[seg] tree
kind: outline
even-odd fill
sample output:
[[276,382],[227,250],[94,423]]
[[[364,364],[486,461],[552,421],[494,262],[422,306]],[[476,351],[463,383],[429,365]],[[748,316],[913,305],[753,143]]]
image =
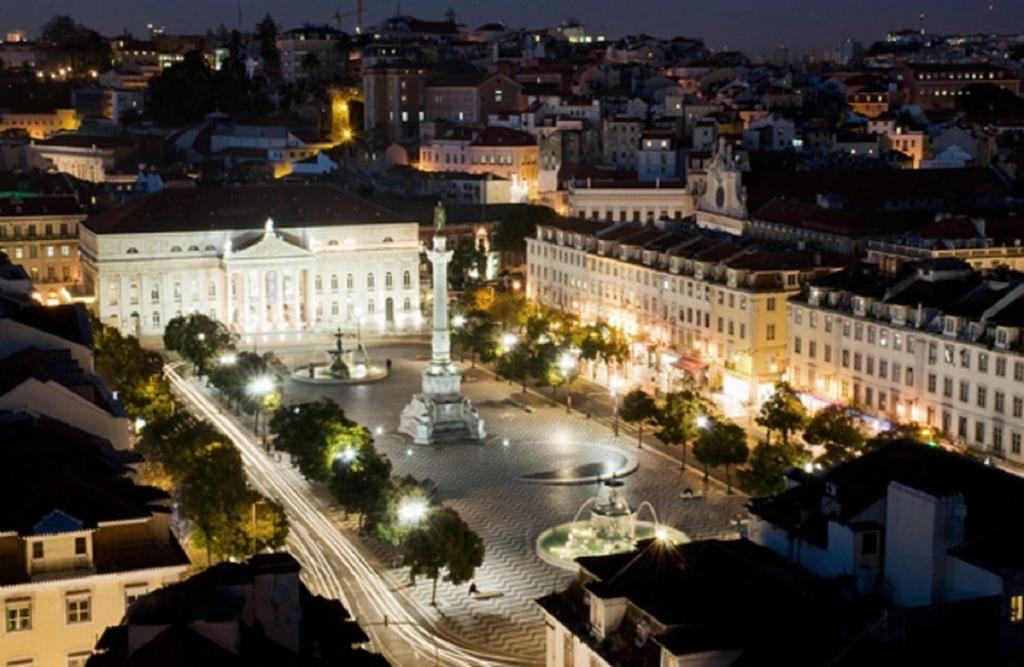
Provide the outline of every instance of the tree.
[[510,382],[517,382],[521,384],[522,392],[526,393],[526,384],[530,375],[531,365],[531,356],[528,349],[522,345],[517,345],[500,356],[495,368],[497,376]]
[[40,41],[47,45],[49,64],[55,68],[70,66],[73,73],[83,73],[89,70],[105,71],[111,63],[111,53],[109,42],[96,31],[78,23],[67,15],[55,15],[41,28]]
[[400,544],[415,527],[401,520],[400,512],[402,507],[412,503],[419,503],[426,507],[433,505],[437,499],[437,487],[430,479],[418,480],[411,475],[407,475],[403,477],[394,477],[390,480],[386,494],[386,509],[374,528],[378,538],[395,545]]
[[742,428],[733,422],[716,420],[711,420],[707,428],[701,430],[693,449],[695,457],[701,462],[704,470],[704,484],[706,496],[710,467],[723,466],[726,472],[727,488],[727,493],[731,493],[731,466],[743,464],[747,459],[749,451],[746,441],[746,435]]
[[275,448],[288,453],[303,476],[312,481],[327,481],[330,477],[335,460],[349,449],[354,453],[361,449],[370,438],[365,428],[359,428],[345,416],[344,411],[333,401],[325,397],[318,401],[296,405],[282,406],[275,411],[269,423],[269,428]]
[[738,484],[744,491],[753,496],[765,496],[778,494],[785,489],[785,474],[789,469],[803,465],[810,457],[808,452],[801,446],[780,444],[774,445],[762,442],[753,451],[747,468],[737,472]]
[[478,354],[485,363],[497,357],[497,326],[483,310],[472,310],[462,317],[462,325],[454,327],[453,338],[462,353],[468,350],[471,355],[471,363],[474,368]]
[[436,606],[437,582],[443,569],[447,570],[445,580],[457,585],[471,580],[484,559],[484,546],[482,540],[452,508],[442,507],[430,512],[421,526],[411,530],[403,543],[403,565],[410,567],[410,577],[415,584],[415,576],[426,575],[433,580],[431,605]]
[[392,468],[388,459],[380,455],[372,445],[372,441],[367,434],[361,445],[351,457],[342,457],[336,466],[330,484],[332,494],[346,513],[350,512],[359,514],[359,529],[363,530],[368,521],[372,522],[379,518],[386,510],[387,491]]
[[555,210],[544,206],[522,204],[508,207],[501,213],[498,225],[492,240],[492,248],[498,252],[509,253],[515,256],[520,256],[525,253],[525,247],[526,239],[535,235],[537,224],[551,221],[559,217]]
[[507,292],[500,292],[495,295],[488,309],[490,315],[503,331],[509,331],[519,327],[524,313],[527,308],[527,303],[524,297],[518,294]]
[[778,432],[784,444],[789,444],[789,437],[791,433],[803,427],[807,419],[807,412],[792,386],[785,382],[781,382],[776,385],[774,394],[762,404],[759,415],[755,419],[756,423],[767,430],[770,444],[772,432]]
[[635,424],[638,429],[638,448],[642,446],[642,432],[644,424],[650,421],[655,417],[657,410],[656,402],[642,389],[636,388],[627,393],[623,398],[619,410],[619,417],[629,423]]
[[865,442],[864,435],[858,427],[849,411],[841,406],[830,405],[818,411],[809,421],[804,432],[804,440],[811,445],[822,445],[826,451],[817,459],[824,465],[833,466],[851,459],[863,453]]
[[255,38],[258,43],[264,71],[268,74],[268,78],[276,78],[280,70],[280,53],[276,44],[278,32],[278,25],[268,12],[261,21],[256,25]]
[[166,325],[163,338],[166,349],[180,354],[184,359],[192,364],[200,375],[207,375],[216,356],[226,350],[232,349],[238,337],[231,333],[223,323],[204,314],[193,313],[186,316],[179,316],[172,319]]
[[682,450],[681,470],[685,470],[687,457],[687,445],[700,433],[699,424],[701,416],[706,417],[706,407],[700,395],[692,391],[668,393],[665,400],[657,409],[654,416],[654,421],[658,428],[656,435],[664,444],[681,446]]
[[252,497],[246,484],[239,453],[233,447],[215,441],[198,454],[194,465],[189,468],[181,483],[179,508],[182,515],[194,525],[193,537],[196,545],[207,550],[207,562],[212,562],[211,555],[230,553],[238,538],[231,533],[238,528],[232,524],[233,511]]

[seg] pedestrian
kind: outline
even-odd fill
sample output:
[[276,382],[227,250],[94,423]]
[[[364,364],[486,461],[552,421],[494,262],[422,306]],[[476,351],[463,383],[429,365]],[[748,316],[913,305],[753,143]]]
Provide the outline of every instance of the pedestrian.
[[474,582],[471,582],[469,589],[469,595],[472,596],[476,595],[478,591],[477,587],[474,580]]
[[388,373],[390,373],[392,365],[391,359],[387,357],[386,362],[386,369]]

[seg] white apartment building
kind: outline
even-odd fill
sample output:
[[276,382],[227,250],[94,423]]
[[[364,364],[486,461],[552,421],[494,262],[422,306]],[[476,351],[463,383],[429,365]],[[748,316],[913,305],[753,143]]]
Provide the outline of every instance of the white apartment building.
[[1024,355],[1020,350],[1020,333],[1024,325],[1024,276],[1004,270],[982,275],[960,260],[946,259],[922,262],[908,278],[884,280],[872,270],[863,269],[831,275],[814,282],[787,305],[789,378],[793,384],[806,390],[810,403],[835,402],[854,406],[871,418],[929,425],[955,442],[1024,464]]
[[568,193],[569,215],[583,219],[607,221],[652,223],[665,218],[678,220],[694,215],[694,199],[687,190],[685,181],[673,180],[655,180],[648,182],[624,179],[588,179],[570,183]]
[[[822,266],[820,255],[773,251],[723,235],[701,232],[691,225],[669,226],[565,220],[538,226],[537,237],[527,239],[528,298],[577,315],[585,322],[604,320],[642,342],[651,362],[666,374],[673,368],[722,388],[724,395],[740,407],[756,404],[771,393],[786,366],[785,303],[807,276],[830,270]],[[660,376],[658,381],[666,389],[670,381]]]
[[104,323],[144,336],[160,336],[168,320],[185,313],[200,312],[217,318],[242,335],[361,329],[380,332],[418,330],[420,320],[418,223],[327,185],[275,185],[216,188],[166,189],[105,212],[84,222],[81,230],[84,288],[95,297],[95,310]]

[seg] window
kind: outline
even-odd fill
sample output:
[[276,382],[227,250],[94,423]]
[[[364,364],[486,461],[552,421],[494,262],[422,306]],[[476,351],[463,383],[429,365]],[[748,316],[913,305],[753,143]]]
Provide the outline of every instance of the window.
[[1011,435],[1011,453],[1020,455],[1021,451],[1021,434],[1017,432],[1013,432]]
[[981,421],[976,421],[975,426],[975,440],[977,443],[984,444],[985,440],[985,423]]
[[952,378],[948,377],[943,377],[943,398],[953,398],[953,382]]
[[1004,413],[1005,396],[1002,391],[994,391],[994,404],[993,408],[995,412],[1000,413]]
[[800,337],[794,337],[794,354],[801,354],[802,342]]
[[152,285],[151,288],[151,303],[155,304],[159,303],[160,294],[160,290],[159,285]]
[[337,292],[339,286],[338,277],[336,274],[332,274],[330,279],[331,289],[333,292]]
[[173,292],[174,297],[174,301],[180,303],[182,299],[182,286],[180,282],[175,282]]
[[346,275],[346,290],[350,290],[354,289],[354,275],[350,273]]
[[69,594],[66,600],[66,619],[68,624],[86,623],[91,621],[91,596],[87,593],[78,593],[76,594]]
[[937,376],[933,373],[929,373],[927,377],[927,391],[930,393],[935,393],[937,385]]
[[1016,418],[1021,418],[1024,414],[1024,399],[1019,396],[1014,396],[1012,400],[1012,416]]
[[960,367],[965,368],[970,368],[970,352],[967,348],[960,349]]
[[1006,371],[1006,359],[1003,357],[997,357],[995,363],[995,372],[996,376],[1001,377],[1005,377]]
[[[766,299],[766,311],[775,311],[776,307],[776,299],[773,297],[771,297]],[[768,340],[774,340],[774,335],[773,337]]]
[[1014,595],[1010,597],[1010,623],[1017,623],[1024,620],[1024,595]]
[[850,351],[844,348],[841,352],[841,365],[845,368],[849,368],[850,363]]
[[855,371],[861,371],[862,367],[862,354],[858,352],[854,352],[854,362],[853,366]]
[[322,293],[323,285],[322,275],[316,275],[314,279],[315,289],[316,293]]
[[976,398],[977,406],[981,408],[986,408],[987,400],[987,388],[980,386],[976,388],[977,390]]
[[367,314],[374,314],[375,310],[375,303],[373,299],[369,299],[367,303]]
[[385,277],[385,289],[389,290],[393,288],[393,277],[391,272],[386,272]]
[[85,537],[76,537],[74,540],[74,549],[75,555],[85,555],[87,552],[87,541]]
[[5,605],[5,628],[7,633],[31,630],[32,626],[32,607],[30,599],[25,598],[21,599],[8,600]]
[[124,589],[124,593],[125,611],[136,601],[147,594],[148,588],[144,582],[139,584],[134,584],[126,585]]
[[32,558],[35,560],[43,559],[45,554],[44,545],[42,541],[37,541],[32,543]]
[[863,326],[860,322],[854,324],[854,339],[858,341],[863,340]]
[[966,381],[960,381],[959,386],[959,401],[965,403],[969,402],[970,384]]
[[776,333],[775,326],[774,324],[768,324],[766,327],[766,341],[774,341]]
[[407,270],[403,272],[403,288],[407,289],[411,288],[412,283],[411,282],[411,272]]
[[863,534],[861,541],[861,549],[862,555],[873,555],[877,554],[878,548],[878,531],[871,531]]
[[983,353],[979,353],[977,360],[978,371],[982,373],[988,373],[988,354]]

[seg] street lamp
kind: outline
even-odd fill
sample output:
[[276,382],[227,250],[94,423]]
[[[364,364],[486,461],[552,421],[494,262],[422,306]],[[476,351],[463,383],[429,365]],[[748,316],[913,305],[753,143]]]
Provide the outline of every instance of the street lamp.
[[233,353],[223,353],[218,358],[218,363],[223,366],[232,366],[236,364],[238,359],[237,354]]
[[418,524],[426,515],[428,507],[426,502],[421,499],[406,499],[400,504],[398,510],[398,519],[400,524],[409,526]]
[[707,429],[710,425],[710,419],[705,415],[700,415],[696,417],[695,423],[697,427],[701,429]]
[[517,342],[517,338],[515,334],[511,333],[504,333],[501,340],[502,341],[503,351],[506,353],[510,351],[515,346]]
[[609,388],[614,400],[614,414],[613,431],[615,436],[619,436],[619,392],[625,387],[625,382],[623,378],[616,375],[609,380]]
[[568,352],[564,352],[560,358],[558,364],[560,373],[567,387],[566,396],[566,401],[567,413],[571,413],[571,392],[567,389],[571,379],[571,374],[576,365],[576,361],[573,355]]
[[358,456],[357,450],[353,447],[347,447],[340,451],[335,457],[335,461],[346,465],[350,464],[356,460]]
[[[247,393],[257,398],[257,405],[254,418],[254,423],[255,435],[259,436],[259,418],[261,409],[266,396],[272,392],[274,388],[274,381],[272,377],[268,375],[263,375],[252,380],[247,386]],[[267,447],[266,426],[264,424],[263,441],[264,446]]]
[[452,319],[452,323],[455,328],[459,328],[463,327],[466,323],[466,316],[459,314],[455,314]]

